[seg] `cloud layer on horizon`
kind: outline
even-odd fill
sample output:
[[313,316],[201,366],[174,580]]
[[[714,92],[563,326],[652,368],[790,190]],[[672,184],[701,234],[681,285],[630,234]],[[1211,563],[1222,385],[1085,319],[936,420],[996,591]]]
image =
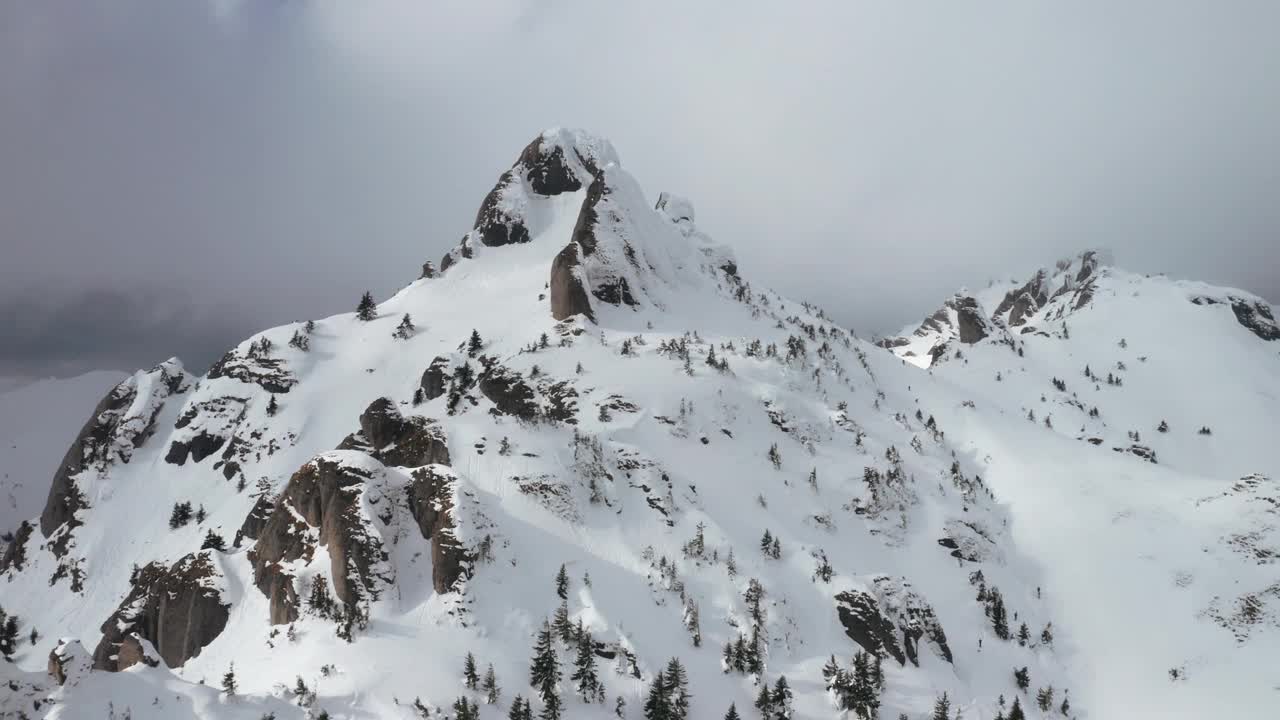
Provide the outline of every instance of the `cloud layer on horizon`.
[[650,196],[669,189],[693,198],[703,228],[736,248],[744,275],[814,302],[866,335],[889,331],[922,317],[958,286],[1022,273],[1087,246],[1108,247],[1122,266],[1238,286],[1280,301],[1280,57],[1273,49],[1280,5],[1252,0],[1222,5],[1138,1],[1127,3],[908,5],[892,2],[825,2],[798,9],[753,0],[725,9],[655,1],[644,5],[511,0],[461,5],[406,0],[251,2],[53,0],[0,5],[0,320],[0,374],[55,374],[146,365],[177,353],[199,368],[240,338],[271,324],[347,311],[366,287],[385,297],[458,240],[495,179],[539,128],[560,124],[586,127],[610,138]]

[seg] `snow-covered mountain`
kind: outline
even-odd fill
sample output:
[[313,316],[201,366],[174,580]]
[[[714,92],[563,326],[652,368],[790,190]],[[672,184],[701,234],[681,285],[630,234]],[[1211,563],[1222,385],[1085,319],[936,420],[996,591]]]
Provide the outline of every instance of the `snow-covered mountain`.
[[105,391],[120,381],[125,373],[100,370],[65,379],[48,378],[24,383],[0,392],[0,532],[7,533],[15,530],[20,522],[39,513],[48,495],[50,475],[59,463],[83,422]]
[[[444,259],[387,301],[348,314],[266,330],[232,349],[202,377],[173,359],[125,379],[102,400],[52,479],[44,511],[21,528],[0,563],[0,595],[20,634],[0,711],[33,717],[388,718],[442,717],[521,717],[521,697],[542,717],[601,718],[762,716],[757,698],[784,703],[771,717],[931,717],[942,695],[962,717],[1211,717],[1228,697],[1235,717],[1267,717],[1274,704],[1280,591],[1274,584],[1277,453],[1266,440],[1276,426],[1280,369],[1267,306],[1244,293],[1123,273],[1087,255],[1021,286],[951,299],[914,340],[884,343],[930,369],[923,370],[833,324],[820,309],[781,297],[739,275],[731,250],[699,232],[691,203],[666,192],[649,201],[608,142],[577,131],[551,130],[532,141],[483,202],[473,228]],[[666,686],[677,663],[691,697]],[[478,670],[474,688],[463,671],[470,653]]]

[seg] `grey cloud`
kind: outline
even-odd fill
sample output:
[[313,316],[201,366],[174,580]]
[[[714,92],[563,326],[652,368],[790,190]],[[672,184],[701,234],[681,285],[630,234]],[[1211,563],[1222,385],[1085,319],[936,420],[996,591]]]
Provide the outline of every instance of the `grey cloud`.
[[[753,1],[721,4],[541,2],[426,3],[409,0],[259,3],[144,0],[51,0],[0,5],[0,282],[45,310],[78,306],[87,286],[168,300],[164,288],[183,288],[196,309],[221,307],[234,323],[206,310],[177,333],[155,339],[169,354],[198,355],[271,323],[346,311],[364,288],[385,296],[458,240],[490,185],[538,129],[557,124],[583,126],[610,137],[650,195],[669,189],[693,198],[703,228],[736,247],[745,275],[816,302],[864,334],[891,331],[924,315],[957,286],[1022,273],[1086,246],[1108,246],[1123,266],[1240,286],[1280,301],[1280,145],[1280,75],[1273,40],[1280,4],[1252,0],[1224,5],[1156,2],[1043,4],[816,3],[797,7]],[[66,369],[91,367],[84,355],[64,356],[47,340],[46,362]]]

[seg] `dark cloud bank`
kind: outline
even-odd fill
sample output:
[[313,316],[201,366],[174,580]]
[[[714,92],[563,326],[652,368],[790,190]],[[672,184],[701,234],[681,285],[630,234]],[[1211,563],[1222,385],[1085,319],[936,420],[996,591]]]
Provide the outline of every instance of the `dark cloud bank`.
[[178,354],[200,370],[228,345],[266,325],[348,310],[364,288],[386,296],[458,240],[496,177],[540,127],[578,125],[610,137],[649,193],[670,189],[693,198],[703,227],[736,247],[746,275],[822,305],[866,335],[892,330],[925,314],[957,286],[1023,272],[1086,246],[1108,246],[1123,266],[1239,286],[1280,301],[1280,55],[1273,44],[1280,4],[1247,0],[1227,4],[1089,1],[1049,6],[984,2],[911,7],[897,2],[715,5],[507,1],[464,8],[406,0],[255,2],[53,0],[0,4],[0,375],[68,374],[99,367],[128,369]]

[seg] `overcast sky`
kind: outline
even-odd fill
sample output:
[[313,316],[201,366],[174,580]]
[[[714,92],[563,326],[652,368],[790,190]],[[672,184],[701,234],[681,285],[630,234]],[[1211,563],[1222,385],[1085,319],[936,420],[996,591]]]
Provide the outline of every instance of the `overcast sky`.
[[816,301],[865,336],[894,330],[923,316],[959,286],[1022,273],[1086,246],[1110,247],[1121,266],[1238,286],[1280,302],[1280,4],[1272,0],[1074,0],[1070,2],[835,2],[631,3],[547,1],[427,2],[420,0],[1,0],[0,5],[0,375],[72,374],[93,368],[134,368],[178,354],[199,372],[230,344],[267,325],[350,310],[364,288],[386,297],[460,238],[492,183],[541,127],[577,125],[609,137],[651,197],[667,189],[692,198],[702,228],[736,248],[744,275],[793,296]]

